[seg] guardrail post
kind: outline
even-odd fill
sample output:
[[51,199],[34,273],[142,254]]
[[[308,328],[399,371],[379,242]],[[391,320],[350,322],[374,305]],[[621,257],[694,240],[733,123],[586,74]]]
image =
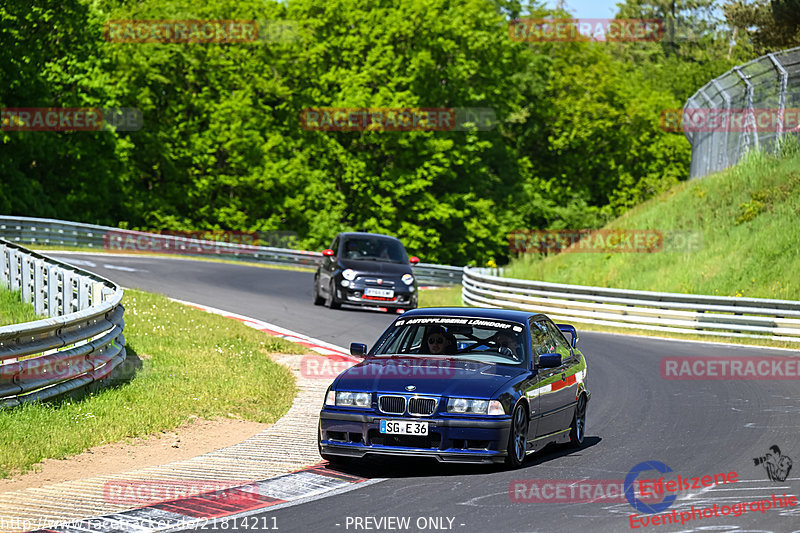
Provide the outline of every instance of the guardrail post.
[[61,291],[62,315],[73,313],[72,307],[73,297],[73,279],[71,271],[62,268],[61,285]]
[[34,296],[33,301],[35,313],[40,316],[44,314],[45,300],[45,289],[44,278],[45,262],[37,258],[34,262]]
[[47,282],[47,316],[54,317],[64,313],[59,313],[59,286],[60,268],[54,265],[48,265],[46,270]]
[[21,279],[20,283],[21,297],[22,302],[29,303],[32,301],[32,289],[33,281],[32,277],[31,260],[27,257],[21,257]]
[[11,285],[10,272],[10,256],[11,250],[7,248],[4,244],[0,246],[0,252],[3,254],[0,258],[1,263],[0,264],[0,281],[6,289],[10,289]]
[[20,290],[20,278],[19,255],[17,251],[12,249],[10,255],[9,264],[10,286],[10,290],[15,291]]
[[77,286],[77,299],[78,311],[88,308],[89,304],[90,286],[88,281],[82,278],[76,278]]

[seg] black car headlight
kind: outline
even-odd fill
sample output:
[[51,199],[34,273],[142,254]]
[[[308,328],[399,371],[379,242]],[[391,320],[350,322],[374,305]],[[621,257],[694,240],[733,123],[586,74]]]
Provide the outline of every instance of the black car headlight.
[[363,392],[337,391],[332,390],[327,393],[325,404],[327,406],[363,407],[370,407],[371,403],[371,394]]
[[406,284],[407,285],[411,285],[414,283],[414,279],[413,275],[406,273],[408,274],[404,274],[401,278],[402,282]]
[[464,398],[449,398],[447,405],[447,413],[466,414],[497,415],[505,415],[505,412],[500,401],[496,400],[468,399]]

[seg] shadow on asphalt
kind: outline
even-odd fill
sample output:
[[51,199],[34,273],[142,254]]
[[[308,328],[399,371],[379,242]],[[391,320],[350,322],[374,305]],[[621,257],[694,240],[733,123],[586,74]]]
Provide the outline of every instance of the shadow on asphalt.
[[441,463],[431,458],[375,456],[326,467],[328,469],[365,478],[401,478],[438,477],[472,475],[489,475],[512,470],[522,472],[554,459],[569,456],[578,456],[585,450],[600,443],[603,439],[597,436],[591,437],[586,436],[583,447],[578,449],[572,448],[565,444],[550,444],[540,451],[528,456],[523,466],[519,469],[511,469],[501,464]]

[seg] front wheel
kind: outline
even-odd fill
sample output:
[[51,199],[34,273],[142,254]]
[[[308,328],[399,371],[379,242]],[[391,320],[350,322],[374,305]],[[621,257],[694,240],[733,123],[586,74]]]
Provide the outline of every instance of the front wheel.
[[313,289],[313,304],[319,306],[325,304],[325,298],[319,295],[318,279],[315,279]]
[[327,308],[334,309],[339,309],[341,306],[341,304],[335,300],[335,285],[332,279],[329,288],[328,295],[325,300],[325,304]]
[[571,427],[570,436],[570,446],[577,448],[581,447],[583,445],[585,437],[586,417],[586,399],[585,395],[581,394],[578,399]]
[[511,427],[507,449],[507,455],[505,461],[507,465],[513,468],[517,468],[521,466],[525,460],[527,448],[528,418],[525,408],[521,404],[517,404],[514,409],[511,422]]

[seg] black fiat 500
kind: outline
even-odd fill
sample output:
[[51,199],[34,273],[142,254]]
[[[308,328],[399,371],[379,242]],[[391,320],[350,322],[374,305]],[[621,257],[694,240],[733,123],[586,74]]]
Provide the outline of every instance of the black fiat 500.
[[323,251],[323,260],[314,277],[313,300],[315,305],[325,305],[333,309],[339,308],[342,304],[385,307],[391,312],[401,309],[413,309],[417,307],[417,283],[410,266],[420,261],[415,255],[409,258],[402,243],[396,238],[380,234],[355,232],[337,234],[330,248]]

